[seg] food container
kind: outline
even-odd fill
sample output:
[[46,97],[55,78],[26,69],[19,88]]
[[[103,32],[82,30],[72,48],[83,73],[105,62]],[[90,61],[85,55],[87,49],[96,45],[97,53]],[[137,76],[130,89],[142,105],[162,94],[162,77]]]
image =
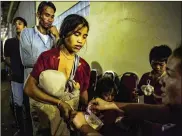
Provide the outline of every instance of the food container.
[[98,130],[104,125],[102,121],[94,114],[92,113],[90,109],[91,105],[89,105],[86,112],[85,113],[85,118],[87,122],[93,129]]

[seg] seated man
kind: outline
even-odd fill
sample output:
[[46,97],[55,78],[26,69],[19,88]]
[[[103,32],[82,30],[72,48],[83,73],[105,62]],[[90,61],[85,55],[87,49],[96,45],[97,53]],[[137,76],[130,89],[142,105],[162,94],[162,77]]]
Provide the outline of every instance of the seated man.
[[[144,103],[149,104],[161,104],[162,102],[162,100],[161,93],[162,95],[161,86],[159,82],[160,78],[164,75],[166,69],[166,65],[168,57],[170,56],[172,52],[170,48],[166,45],[159,45],[161,46],[156,46],[152,48],[150,52],[149,57],[150,64],[152,68],[152,71],[150,72],[148,72],[142,75],[141,79],[137,88],[138,88],[138,94],[140,95],[144,95]],[[150,90],[153,90],[153,93],[146,94],[147,88],[149,85],[152,89]]]
[[[116,110],[124,113],[124,115],[132,118],[135,119],[145,120],[153,122],[158,123],[164,124],[160,131],[157,132],[159,133],[152,133],[153,131],[151,130],[147,132],[147,135],[151,134],[152,135],[158,135],[163,136],[161,135],[169,136],[173,135],[177,136],[181,136],[182,132],[182,98],[182,68],[181,70],[182,64],[182,42],[181,44],[178,48],[174,50],[173,54],[169,57],[167,64],[166,70],[166,74],[160,79],[160,82],[162,86],[161,90],[163,91],[162,100],[164,104],[165,105],[159,105],[139,104],[135,103],[135,104],[107,102],[99,98],[97,98],[91,101],[90,104],[93,104],[92,109],[101,110]],[[77,129],[79,129],[82,134],[86,136],[94,133],[95,135],[96,136],[100,136],[100,134],[90,127],[86,122],[82,113],[78,113],[73,119],[73,124],[75,125]]]

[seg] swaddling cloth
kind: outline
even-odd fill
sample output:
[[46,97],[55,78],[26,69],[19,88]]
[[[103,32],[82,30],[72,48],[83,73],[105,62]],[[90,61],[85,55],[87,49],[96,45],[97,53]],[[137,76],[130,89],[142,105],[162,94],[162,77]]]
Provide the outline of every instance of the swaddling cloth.
[[[43,89],[45,92],[46,93],[50,95],[60,99],[64,101],[70,105],[74,110],[76,110],[78,109],[79,99],[80,92],[79,87],[74,85],[75,84],[74,80],[68,80],[67,82],[66,75],[65,77],[64,73],[54,70],[46,70],[42,72],[39,77],[39,87]],[[68,86],[72,85],[72,89],[70,92]],[[68,82],[71,85],[67,85]]]

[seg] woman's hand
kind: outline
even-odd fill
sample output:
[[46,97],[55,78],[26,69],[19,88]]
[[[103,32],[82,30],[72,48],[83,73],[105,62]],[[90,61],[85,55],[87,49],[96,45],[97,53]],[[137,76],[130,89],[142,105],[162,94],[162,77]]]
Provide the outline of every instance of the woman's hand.
[[58,108],[60,111],[61,117],[62,115],[65,120],[69,120],[71,116],[71,114],[73,111],[73,110],[70,105],[65,102],[61,101],[58,103]]
[[76,128],[79,129],[84,125],[88,124],[87,123],[85,119],[85,117],[83,113],[81,112],[77,112],[76,116],[73,118],[73,123]]
[[75,89],[79,90],[80,88],[80,84],[78,82],[74,82],[73,85]]

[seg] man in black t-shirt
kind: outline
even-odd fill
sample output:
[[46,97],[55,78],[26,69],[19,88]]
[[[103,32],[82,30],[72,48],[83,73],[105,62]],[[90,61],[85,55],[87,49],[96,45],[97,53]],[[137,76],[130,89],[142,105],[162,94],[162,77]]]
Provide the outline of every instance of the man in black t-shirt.
[[4,48],[5,63],[11,68],[12,73],[11,86],[13,97],[13,104],[15,116],[16,121],[19,128],[18,133],[14,134],[16,135],[19,134],[23,136],[24,134],[23,116],[22,112],[23,98],[23,91],[24,73],[24,68],[21,61],[19,47],[19,40],[21,31],[27,26],[27,24],[26,20],[20,17],[16,17],[13,21],[14,26],[15,24],[16,30],[16,37],[12,38],[6,40]]

